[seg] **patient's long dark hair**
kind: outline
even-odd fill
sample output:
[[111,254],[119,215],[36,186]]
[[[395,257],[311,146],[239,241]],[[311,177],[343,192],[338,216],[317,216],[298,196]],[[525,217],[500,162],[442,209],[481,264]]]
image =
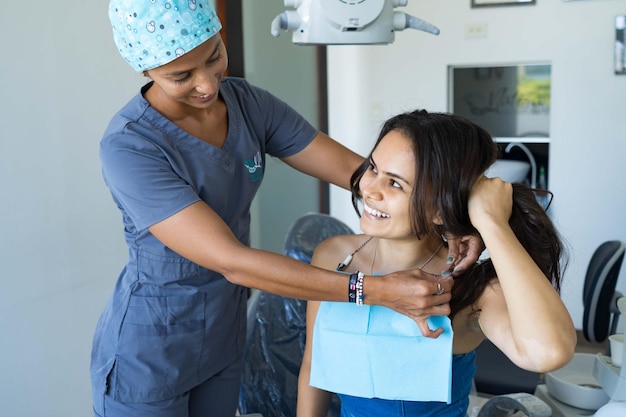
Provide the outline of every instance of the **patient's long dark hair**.
[[[465,236],[478,233],[470,221],[467,202],[473,185],[496,159],[499,151],[497,145],[487,131],[467,119],[447,113],[429,113],[423,110],[399,114],[386,121],[368,158],[353,174],[351,180],[352,203],[358,214],[361,195],[359,185],[360,179],[369,167],[371,155],[385,135],[391,131],[399,131],[411,142],[416,163],[415,170],[415,181],[411,196],[412,228],[418,239],[434,232],[448,236]],[[521,183],[513,183],[513,208],[509,223],[518,239],[556,290],[560,292],[560,284],[565,263],[564,246],[557,231],[549,217],[536,199],[534,190]],[[491,259],[479,263],[455,279],[450,305],[452,318],[460,310],[475,303],[486,287],[496,275]],[[442,226],[433,225],[432,218],[438,213],[442,221]]]

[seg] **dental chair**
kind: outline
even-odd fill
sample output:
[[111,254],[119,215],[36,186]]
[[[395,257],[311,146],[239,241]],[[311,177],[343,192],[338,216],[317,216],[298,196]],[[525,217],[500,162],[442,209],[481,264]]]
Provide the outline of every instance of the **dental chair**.
[[516,365],[501,351],[490,341],[486,339],[477,347],[476,366],[476,373],[474,378],[476,390],[480,394],[490,396],[525,392],[530,394],[534,393],[537,386],[541,381],[541,374],[525,370]]
[[583,292],[583,303],[584,307],[583,322],[583,334],[588,341],[594,343],[603,343],[609,335],[616,332],[620,312],[617,306],[617,301],[623,294],[615,290],[625,253],[625,243],[618,240],[610,240],[603,243],[596,249],[591,259],[586,273]]
[[[248,320],[242,384],[239,399],[239,410],[242,414],[251,413],[259,413],[266,417],[295,417],[298,376],[304,349],[306,328],[306,301],[279,296],[260,291],[254,291],[248,302]],[[326,214],[310,213],[298,218],[288,231],[284,243],[284,254],[302,262],[310,263],[314,250],[321,241],[336,235],[354,233],[346,224]],[[328,417],[338,417],[340,405],[338,398],[334,395]]]

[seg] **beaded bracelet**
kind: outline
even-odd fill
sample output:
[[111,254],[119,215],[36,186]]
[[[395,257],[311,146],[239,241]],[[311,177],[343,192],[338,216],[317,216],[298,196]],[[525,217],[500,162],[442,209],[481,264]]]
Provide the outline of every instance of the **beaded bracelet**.
[[352,303],[356,303],[358,306],[363,305],[364,298],[363,289],[364,274],[359,271],[354,272],[356,273],[351,274],[349,279],[348,296],[348,301]]

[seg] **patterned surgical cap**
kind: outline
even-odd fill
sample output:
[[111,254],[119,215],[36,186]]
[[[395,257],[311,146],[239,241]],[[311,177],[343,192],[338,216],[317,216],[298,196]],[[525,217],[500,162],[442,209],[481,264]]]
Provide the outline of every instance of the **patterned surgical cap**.
[[111,0],[109,6],[109,16],[112,27],[114,40],[123,58],[138,72],[149,70],[163,65],[190,51],[218,33],[222,28],[221,23],[210,0]]

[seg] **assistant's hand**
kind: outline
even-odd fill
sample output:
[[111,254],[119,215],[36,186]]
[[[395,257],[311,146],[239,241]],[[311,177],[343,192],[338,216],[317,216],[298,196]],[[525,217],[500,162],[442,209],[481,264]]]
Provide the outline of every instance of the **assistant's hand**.
[[363,286],[373,289],[372,294],[376,294],[381,299],[373,300],[368,300],[368,304],[374,304],[383,305],[411,318],[416,322],[424,337],[437,338],[444,330],[440,328],[432,330],[428,327],[427,318],[431,316],[446,316],[450,314],[450,308],[449,304],[453,282],[452,278],[447,278],[426,273],[417,269],[397,272],[378,277],[367,276]]
[[449,266],[448,270],[442,272],[442,276],[457,276],[459,275],[476,263],[480,255],[484,251],[485,246],[479,235],[469,235],[467,236],[456,237],[446,236],[448,244],[448,254],[447,263]]

